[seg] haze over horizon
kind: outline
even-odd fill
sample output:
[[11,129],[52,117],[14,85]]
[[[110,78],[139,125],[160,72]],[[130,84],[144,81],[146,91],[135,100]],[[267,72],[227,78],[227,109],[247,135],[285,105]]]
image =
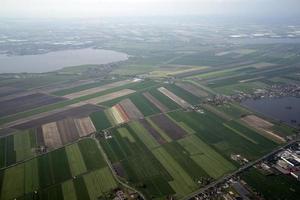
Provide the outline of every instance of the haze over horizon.
[[58,18],[81,17],[81,18],[125,16],[171,16],[194,15],[221,15],[230,16],[265,17],[299,17],[300,15],[298,9],[300,6],[300,1],[296,0],[251,0],[253,1],[245,0],[63,0],[65,1],[56,0],[1,0],[0,14],[0,18]]

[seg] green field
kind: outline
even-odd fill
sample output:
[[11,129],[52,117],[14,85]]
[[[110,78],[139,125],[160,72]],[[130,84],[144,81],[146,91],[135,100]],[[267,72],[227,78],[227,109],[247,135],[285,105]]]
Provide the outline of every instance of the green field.
[[[210,145],[214,148],[221,154],[230,159],[230,154],[239,154],[244,156],[250,160],[255,159],[265,154],[270,151],[277,146],[274,142],[266,139],[262,136],[254,131],[234,121],[227,122],[223,119],[205,110],[205,114],[202,114],[194,112],[183,112],[179,111],[168,114],[177,121],[181,122],[185,122],[189,127],[196,131],[196,135],[204,142]],[[237,134],[233,129],[237,130],[238,131],[257,142],[255,143],[251,142],[243,136]],[[225,126],[224,127],[224,123],[233,128],[231,129]]]
[[[81,190],[85,190],[83,186],[78,187],[78,184],[84,184],[88,190],[88,198],[84,199],[97,199],[92,194],[88,186],[97,184],[101,192],[97,197],[107,195],[110,191],[118,186],[114,179],[99,150],[94,140],[90,139],[86,139],[64,148],[58,149],[46,154],[9,168],[0,171],[0,184],[1,188],[0,198],[4,200],[20,197],[20,199],[30,199],[38,196],[43,199],[73,199],[74,196],[81,200],[82,193],[81,195]],[[77,177],[82,177],[84,181],[83,183],[77,183]],[[71,178],[76,176],[76,179],[75,179]],[[34,191],[38,191],[35,195]],[[101,183],[100,185],[96,183]]]
[[23,160],[31,158],[37,155],[38,154],[34,151],[37,146],[35,135],[35,131],[36,130],[32,129],[31,130],[21,131],[14,132],[13,135],[5,136],[7,137],[0,138],[0,168],[6,167],[16,163],[16,162],[23,161]]
[[[233,163],[230,159],[231,153],[237,153],[244,152],[244,145],[254,148],[251,152],[246,152],[253,157],[253,152],[257,154],[257,148],[250,142],[243,137],[229,129],[223,125],[224,121],[211,113],[206,114],[215,120],[200,120],[201,115],[193,112],[188,112],[176,111],[168,114],[172,119],[173,123],[179,124],[189,133],[184,138],[174,141],[169,138],[165,138],[165,143],[159,144],[155,139],[143,126],[140,122],[136,121],[111,130],[112,138],[100,138],[100,142],[111,161],[118,169],[119,176],[121,176],[134,186],[143,191],[146,196],[161,198],[168,194],[181,198],[208,183],[213,179],[217,179],[237,169],[237,163]],[[263,137],[249,129],[233,121],[234,122],[227,122],[229,126],[239,130],[249,137],[255,137],[259,143],[270,145],[263,148],[274,148],[273,143],[269,141],[265,141]],[[147,119],[154,130],[164,138],[165,133],[158,129],[156,124]],[[219,135],[214,142],[207,140],[210,138],[203,138],[202,134],[209,136],[214,132]],[[158,189],[153,187],[153,184],[163,184],[167,192],[163,193]],[[241,140],[243,144],[230,147],[231,144],[236,143],[237,140]],[[221,147],[226,147],[226,145],[220,146],[222,142],[227,144],[230,148],[225,151]],[[160,183],[156,182],[158,177],[160,177]],[[219,131],[224,131],[223,136]],[[204,131],[211,130],[208,132]]]
[[92,113],[90,116],[91,119],[97,131],[98,131],[108,128],[112,126],[109,120],[104,111],[100,111],[98,112]]
[[253,168],[252,168],[242,174],[241,177],[244,180],[257,192],[261,194],[266,200],[283,199],[288,199],[295,200],[299,198],[300,192],[300,187],[299,182],[295,178],[290,175],[273,175],[267,176],[262,174],[257,170]]
[[234,165],[224,158],[211,147],[202,141],[196,136],[195,135],[191,135],[178,141],[181,146],[189,153],[191,158],[201,167],[202,167],[207,174],[211,177],[216,179],[227,173],[236,169]]

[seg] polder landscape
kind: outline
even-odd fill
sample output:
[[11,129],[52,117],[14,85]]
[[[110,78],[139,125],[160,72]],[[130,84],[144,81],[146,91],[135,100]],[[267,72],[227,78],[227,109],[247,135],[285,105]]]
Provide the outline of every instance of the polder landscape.
[[[152,199],[156,200],[175,199],[235,199],[239,197],[246,199],[297,199],[300,194],[300,183],[295,176],[300,170],[299,166],[300,90],[300,26],[296,24],[275,26],[269,24],[249,25],[224,24],[217,22],[209,23],[192,19],[173,23],[162,21],[146,25],[138,21],[131,23],[110,21],[72,24],[63,24],[64,28],[43,24],[43,29],[53,31],[35,32],[35,24],[29,24],[25,34],[10,26],[20,21],[2,22],[4,29],[0,31],[1,51],[0,64],[6,69],[0,75],[0,199],[7,200],[13,199],[22,200],[40,199],[45,200]],[[82,55],[96,56],[103,53],[110,58],[104,63],[88,63],[71,66],[67,63],[54,63],[49,53],[65,54],[73,50]],[[36,72],[32,68],[7,71],[11,63],[7,57],[20,59],[19,65],[35,66],[35,59],[45,59],[47,66],[56,65],[55,69]],[[281,162],[286,151],[299,158],[293,157],[294,171],[285,168]]]

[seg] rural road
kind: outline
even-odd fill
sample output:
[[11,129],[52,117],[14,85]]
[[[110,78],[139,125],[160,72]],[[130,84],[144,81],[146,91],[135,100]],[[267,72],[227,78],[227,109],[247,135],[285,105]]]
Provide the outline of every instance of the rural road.
[[204,192],[209,189],[214,187],[219,184],[240,173],[258,163],[263,160],[264,160],[270,156],[271,156],[277,153],[287,147],[296,142],[300,142],[300,139],[296,139],[294,140],[293,140],[283,146],[280,147],[267,154],[260,158],[245,165],[240,168],[234,172],[223,177],[224,178],[219,179],[200,189],[194,192],[183,198],[181,199],[183,200],[187,200],[191,199],[197,195]]
[[112,165],[111,164],[110,160],[109,160],[107,155],[97,139],[96,138],[95,133],[91,135],[90,138],[94,139],[99,149],[111,171],[116,181],[123,186],[131,190],[136,192],[137,193],[145,200],[146,200],[145,195],[144,197],[143,193],[132,187],[126,183],[122,182],[118,177],[118,176],[115,171]]

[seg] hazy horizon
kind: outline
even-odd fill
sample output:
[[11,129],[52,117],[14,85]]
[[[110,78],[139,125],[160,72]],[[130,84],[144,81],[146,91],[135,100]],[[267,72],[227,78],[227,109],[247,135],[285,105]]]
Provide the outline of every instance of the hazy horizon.
[[71,18],[75,17],[82,18],[107,17],[134,16],[179,16],[202,15],[233,16],[248,17],[272,18],[299,17],[300,13],[298,9],[300,6],[300,1],[296,0],[239,0],[65,0],[63,1],[55,0],[1,0],[0,14],[0,18]]

